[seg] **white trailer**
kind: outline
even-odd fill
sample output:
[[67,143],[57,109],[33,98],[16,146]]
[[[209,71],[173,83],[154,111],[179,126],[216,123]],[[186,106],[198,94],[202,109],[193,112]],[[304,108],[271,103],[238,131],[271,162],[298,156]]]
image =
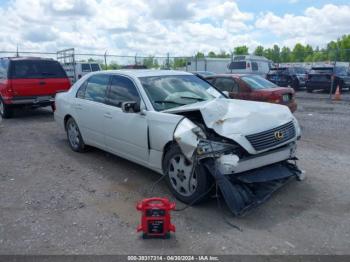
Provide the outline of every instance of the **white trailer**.
[[208,71],[219,74],[226,73],[228,73],[228,66],[232,59],[228,58],[190,58],[187,64],[187,71],[193,72],[198,71]]

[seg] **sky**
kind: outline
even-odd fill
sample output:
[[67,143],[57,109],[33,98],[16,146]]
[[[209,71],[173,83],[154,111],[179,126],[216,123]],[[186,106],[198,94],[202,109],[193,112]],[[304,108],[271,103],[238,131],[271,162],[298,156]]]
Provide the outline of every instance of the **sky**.
[[164,55],[168,53],[173,56],[185,56],[192,55],[199,51],[206,53],[210,51],[219,52],[223,50],[227,52],[231,51],[235,46],[244,45],[248,46],[251,53],[259,45],[270,47],[275,44],[292,47],[298,42],[315,46],[324,47],[329,41],[334,40],[345,34],[350,34],[350,0],[259,0],[119,0],[0,0],[0,50],[15,50],[17,46],[23,51],[56,51],[61,49],[74,47],[79,52],[97,53],[102,54],[108,49],[108,53],[130,55]]

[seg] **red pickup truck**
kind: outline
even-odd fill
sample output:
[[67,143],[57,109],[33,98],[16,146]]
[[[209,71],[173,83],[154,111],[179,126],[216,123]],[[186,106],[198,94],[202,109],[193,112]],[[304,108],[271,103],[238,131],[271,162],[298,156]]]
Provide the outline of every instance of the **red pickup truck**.
[[258,75],[240,74],[226,74],[222,75],[218,75],[206,77],[205,79],[221,91],[227,94],[230,98],[255,101],[275,103],[284,105],[288,106],[291,112],[295,112],[297,108],[297,105],[295,101],[295,92],[292,88],[284,87],[280,87]]
[[34,107],[51,106],[54,110],[54,100],[56,93],[66,91],[70,88],[70,82],[65,72],[60,64],[56,61],[52,59],[25,57],[13,57],[9,58],[0,58],[0,115],[4,118],[8,118],[12,116],[14,108],[21,107]]

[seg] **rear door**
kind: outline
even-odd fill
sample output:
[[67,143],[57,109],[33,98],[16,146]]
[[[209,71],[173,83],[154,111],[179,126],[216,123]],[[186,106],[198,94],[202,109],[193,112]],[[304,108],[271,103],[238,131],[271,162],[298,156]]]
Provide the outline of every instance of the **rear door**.
[[28,97],[45,96],[52,96],[59,92],[68,90],[70,86],[70,82],[66,75],[66,74],[62,67],[57,61],[45,60],[15,60],[11,61],[10,72],[10,76],[12,87],[14,92],[14,96]]
[[73,106],[75,110],[76,116],[76,121],[82,134],[83,138],[85,142],[91,145],[104,149],[105,147],[104,135],[105,131],[104,118],[104,105],[106,98],[106,93],[108,85],[110,80],[110,76],[106,74],[100,74],[98,75],[94,75],[88,78],[80,87],[74,100]]

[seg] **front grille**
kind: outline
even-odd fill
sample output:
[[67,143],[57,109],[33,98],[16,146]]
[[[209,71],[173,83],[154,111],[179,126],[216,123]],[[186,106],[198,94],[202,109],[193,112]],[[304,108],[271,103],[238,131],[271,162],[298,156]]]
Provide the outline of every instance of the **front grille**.
[[[249,141],[256,151],[259,151],[274,147],[287,141],[295,137],[296,133],[294,124],[291,120],[291,122],[270,130],[246,136],[247,140]],[[276,132],[281,132],[282,135],[283,133],[283,138],[276,138]]]

